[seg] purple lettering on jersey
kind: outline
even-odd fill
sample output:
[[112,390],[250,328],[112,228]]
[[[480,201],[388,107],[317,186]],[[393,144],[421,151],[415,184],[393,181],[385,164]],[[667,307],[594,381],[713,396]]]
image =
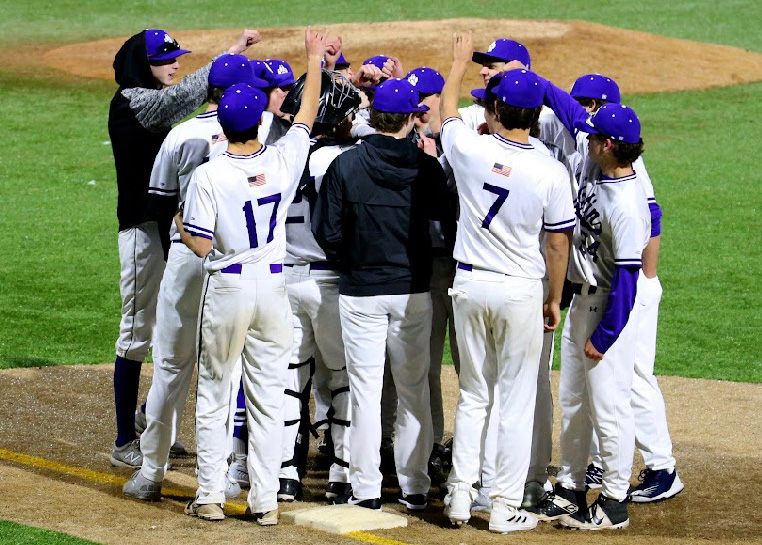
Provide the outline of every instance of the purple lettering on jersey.
[[[243,207],[243,210],[250,244],[250,248],[258,248],[258,239],[256,231],[256,221],[254,217],[252,202],[247,200]],[[281,194],[277,193],[269,196],[257,199],[257,204],[260,206],[264,204],[274,204],[273,210],[270,219],[268,236],[266,240],[267,243],[272,242],[274,236],[274,232],[277,222],[277,214],[278,206],[281,200]]]
[[269,231],[267,239],[267,243],[272,242],[277,221],[277,212],[278,206],[281,200],[281,193],[277,193],[272,195],[258,199],[257,198],[257,202],[260,206],[264,204],[273,203],[274,205],[270,220],[269,227]]
[[483,189],[499,196],[492,205],[482,223],[482,228],[488,229],[494,217],[505,202],[509,194],[509,190],[504,188],[486,183],[484,183]]

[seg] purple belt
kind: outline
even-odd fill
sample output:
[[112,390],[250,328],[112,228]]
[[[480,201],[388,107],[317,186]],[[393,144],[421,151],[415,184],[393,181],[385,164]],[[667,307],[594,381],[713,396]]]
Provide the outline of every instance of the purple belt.
[[[221,269],[220,273],[233,274],[241,274],[242,270],[242,264],[233,264]],[[277,274],[282,272],[283,264],[271,264],[269,266],[271,274]]]
[[465,271],[471,271],[473,270],[472,265],[468,264],[461,263],[459,262],[457,266],[457,268]]

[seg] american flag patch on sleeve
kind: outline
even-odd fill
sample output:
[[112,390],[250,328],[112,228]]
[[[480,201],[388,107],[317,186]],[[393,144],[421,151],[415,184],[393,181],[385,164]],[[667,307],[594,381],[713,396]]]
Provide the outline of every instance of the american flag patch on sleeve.
[[492,168],[491,171],[498,174],[508,177],[510,175],[512,168],[498,163],[495,163]]
[[217,144],[215,143],[226,141],[227,139],[223,132],[219,134],[215,135],[212,136],[212,144]]
[[250,187],[258,186],[262,186],[266,184],[266,179],[264,174],[257,174],[256,176],[250,177],[248,178],[248,182]]

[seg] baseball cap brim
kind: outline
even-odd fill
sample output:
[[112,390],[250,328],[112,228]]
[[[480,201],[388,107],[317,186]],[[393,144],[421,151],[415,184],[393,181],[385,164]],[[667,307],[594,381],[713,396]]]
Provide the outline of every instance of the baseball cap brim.
[[472,57],[472,61],[478,64],[484,65],[489,64],[493,62],[509,62],[504,59],[490,55],[484,52],[473,52]]
[[174,59],[178,57],[191,52],[191,50],[178,49],[176,50],[154,56],[148,58],[149,62],[162,61]]
[[479,88],[471,90],[471,95],[475,98],[481,100],[486,100],[487,98],[487,90],[484,88]]

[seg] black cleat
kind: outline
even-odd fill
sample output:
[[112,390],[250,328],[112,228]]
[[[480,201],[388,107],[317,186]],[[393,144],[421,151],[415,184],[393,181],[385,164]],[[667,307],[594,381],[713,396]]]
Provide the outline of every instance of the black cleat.
[[280,488],[277,495],[277,502],[291,502],[301,499],[301,483],[297,480],[280,478]]
[[586,510],[586,493],[583,491],[574,491],[566,489],[556,482],[553,492],[546,493],[536,506],[526,510],[535,514],[538,521],[551,521]]

